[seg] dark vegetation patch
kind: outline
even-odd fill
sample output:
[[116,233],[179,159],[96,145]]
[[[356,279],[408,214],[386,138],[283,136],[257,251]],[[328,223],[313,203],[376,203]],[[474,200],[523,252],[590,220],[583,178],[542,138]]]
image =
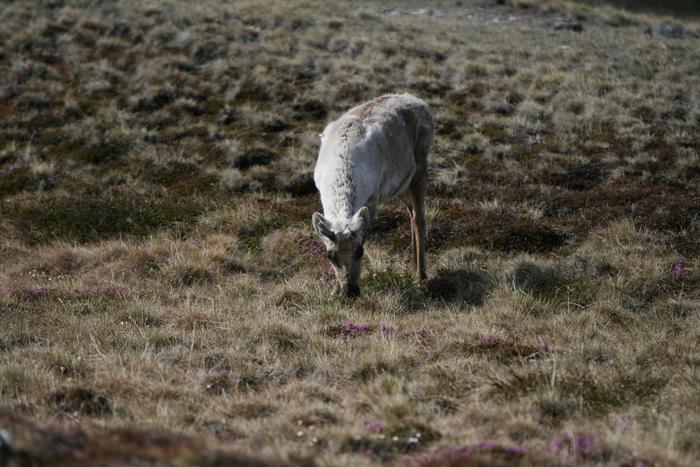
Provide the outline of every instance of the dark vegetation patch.
[[[7,331],[0,336],[0,352],[9,351],[15,348],[26,347],[37,343],[41,341],[40,337],[23,331],[17,331],[7,332]],[[6,312],[9,312],[9,305],[7,309],[5,309],[0,307],[0,314],[4,314],[7,318]],[[17,307],[13,306],[12,310],[17,310]]]
[[275,348],[283,352],[288,352],[299,351],[306,347],[307,341],[302,335],[284,326],[278,325],[264,330],[264,339],[271,343]]
[[69,428],[24,419],[15,414],[5,412],[0,414],[0,423],[9,433],[10,444],[5,445],[4,438],[0,447],[0,456],[10,465],[69,465],[79,467],[97,465],[144,465],[172,463],[172,459],[189,459],[195,464],[207,466],[226,465],[238,465],[252,467],[266,467],[274,465],[299,465],[293,462],[274,463],[210,447],[201,439],[189,437],[182,434],[162,431],[129,428],[111,429],[88,429],[73,426]]
[[203,388],[206,393],[214,395],[223,394],[230,394],[238,391],[245,392],[258,392],[268,386],[283,384],[287,382],[287,376],[272,369],[262,366],[263,362],[254,359],[249,362],[245,362],[235,367],[231,367],[227,365],[222,366],[210,371],[204,382]]
[[110,139],[102,139],[92,142],[68,139],[51,148],[50,152],[52,159],[67,160],[72,160],[89,164],[107,164],[118,160],[129,150],[129,143],[125,141]]
[[322,120],[327,117],[328,111],[327,104],[322,101],[312,99],[293,105],[296,117],[302,119]]
[[155,95],[143,97],[138,99],[133,106],[133,110],[137,112],[154,112],[164,107],[174,101],[176,97],[173,92],[161,87]]
[[426,284],[426,288],[427,292],[430,297],[448,302],[459,302],[477,306],[482,304],[486,296],[495,283],[494,279],[484,272],[479,270],[469,270],[460,269],[456,270],[440,270],[435,277],[431,278]]
[[266,86],[254,79],[251,78],[242,80],[239,84],[235,99],[238,102],[245,102],[250,101],[254,102],[258,101],[263,102],[268,101],[270,97]]
[[633,404],[654,402],[668,382],[661,374],[655,373],[641,366],[633,368],[618,366],[611,368],[600,368],[595,373],[589,368],[585,367],[562,372],[553,389],[551,385],[551,376],[543,371],[525,367],[519,371],[512,367],[509,376],[490,378],[493,394],[500,397],[512,398],[539,392],[550,394],[541,399],[540,405],[543,415],[551,419],[560,419],[577,412],[590,416],[603,416],[614,410]]
[[250,420],[270,417],[276,413],[278,409],[273,405],[266,403],[250,402],[248,403],[243,403],[235,404],[227,410],[227,415],[233,417],[241,417]]
[[370,335],[376,332],[379,328],[377,325],[347,322],[349,323],[338,323],[327,326],[324,330],[325,334],[330,337],[337,338],[357,337],[361,336]]
[[398,374],[402,371],[402,367],[395,362],[391,362],[383,359],[378,359],[378,360],[361,364],[354,370],[352,376],[356,379],[362,381],[369,381],[381,375],[389,374],[394,375]]
[[558,192],[545,201],[544,215],[562,220],[581,232],[589,232],[592,226],[601,226],[613,220],[626,217],[632,218],[644,227],[666,231],[676,232],[690,228],[693,222],[700,217],[700,194],[690,185],[682,183],[671,189],[666,186],[658,185],[636,186],[634,183],[622,180],[613,185],[601,185],[594,190]]
[[369,234],[369,239],[375,241],[387,242],[396,249],[404,251],[408,248],[410,252],[410,241],[411,237],[410,230],[410,217],[405,209],[390,209],[384,208],[372,222]]
[[10,165],[8,163],[8,167],[0,170],[0,198],[22,192],[22,191],[31,189],[34,184],[35,186],[35,180],[29,168],[25,166],[18,166],[14,164]]
[[43,243],[58,239],[67,241],[90,242],[123,235],[144,236],[151,234],[161,228],[183,228],[195,222],[199,215],[203,212],[203,208],[192,202],[179,202],[166,197],[141,195],[120,190],[112,190],[102,194],[87,193],[81,196],[39,196],[18,201],[3,203],[3,212],[23,240],[30,243]]
[[597,415],[603,415],[617,408],[623,407],[629,404],[654,401],[668,382],[661,374],[654,374],[643,368],[638,368],[631,371],[627,369],[616,369],[609,379],[604,378],[590,374],[570,374],[560,381],[559,390],[561,397],[568,399],[574,404],[578,401],[582,406],[585,413]]
[[696,222],[692,223],[689,227],[678,232],[674,232],[671,236],[671,241],[674,248],[681,255],[690,257],[696,254],[700,249],[700,219]]
[[285,224],[286,218],[278,214],[274,214],[268,217],[261,217],[250,222],[238,230],[237,235],[243,246],[248,249],[255,252],[260,251],[262,239],[274,230],[282,228]]
[[261,382],[257,376],[253,373],[244,374],[237,377],[231,373],[231,369],[224,367],[216,370],[207,377],[204,383],[204,388],[207,393],[215,395],[229,392],[237,390],[258,390],[261,386]]
[[348,438],[340,445],[340,452],[347,453],[363,453],[376,460],[385,461],[420,450],[424,449],[430,444],[440,439],[442,434],[426,425],[420,424],[407,423],[392,427],[384,428],[379,434]]
[[[509,219],[495,215],[488,215],[483,217],[467,219],[461,227],[458,222],[454,222],[452,227],[455,240],[460,237],[470,243],[498,251],[509,252],[517,252],[540,253],[558,249],[567,243],[568,235],[564,232],[549,225],[546,221],[526,219]],[[461,243],[456,241],[455,246]]]
[[593,163],[574,165],[567,166],[556,172],[544,175],[543,180],[550,184],[566,188],[570,190],[575,190],[579,191],[592,189],[600,183],[604,178],[602,170]]
[[317,193],[318,192],[312,174],[308,173],[309,174],[302,174],[294,177],[290,180],[282,185],[282,191],[296,197],[305,196]]
[[[473,245],[504,252],[542,253],[560,249],[572,240],[571,232],[564,227],[567,223],[544,217],[536,220],[520,216],[510,211],[494,213],[486,212],[472,206],[455,206],[449,199],[441,198],[448,205],[441,209],[440,221],[428,224],[427,237],[427,250],[434,251],[467,245]],[[389,244],[396,251],[410,251],[410,219],[406,211],[396,204],[395,206],[382,209],[370,228],[370,239]],[[518,201],[530,198],[536,203],[538,195],[531,190],[525,189],[511,188],[512,192],[504,192],[508,202],[511,196]],[[468,199],[484,199],[485,195],[479,190],[474,190],[475,194],[466,194]]]
[[510,444],[502,444],[490,441],[486,441],[472,445],[455,448],[444,451],[435,451],[424,453],[419,453],[412,456],[422,467],[479,467],[494,466],[501,467],[537,464],[533,459],[528,458],[524,448],[518,445]]
[[171,279],[171,283],[175,286],[184,286],[188,287],[213,283],[214,279],[214,274],[208,270],[203,268],[190,266],[186,266],[175,271]]
[[362,285],[369,290],[378,291],[396,290],[402,292],[406,292],[415,288],[415,284],[411,275],[400,274],[390,270],[385,271],[373,272],[366,275],[362,279]]
[[265,148],[254,148],[242,154],[234,160],[232,162],[233,166],[241,170],[245,170],[253,166],[268,165],[279,155]]
[[502,337],[496,336],[484,335],[474,339],[466,344],[464,350],[465,352],[475,354],[494,359],[502,363],[510,364],[511,363],[544,357],[550,352],[550,346],[545,340],[537,343],[531,343],[515,336]]
[[189,196],[197,194],[211,193],[218,185],[218,179],[213,175],[203,173],[200,165],[192,162],[178,161],[171,161],[166,164],[156,164],[152,162],[145,162],[139,170],[139,175],[142,180],[158,187],[162,186],[168,188],[170,192],[177,196]]
[[512,281],[516,287],[525,292],[530,293],[541,299],[555,299],[561,292],[566,283],[563,272],[551,267],[542,267],[530,261],[524,261],[515,268],[512,274]]
[[95,416],[101,416],[108,415],[111,411],[111,405],[106,396],[95,393],[93,390],[80,387],[72,387],[55,391],[48,396],[48,402],[58,411],[69,414],[78,413],[82,415]]

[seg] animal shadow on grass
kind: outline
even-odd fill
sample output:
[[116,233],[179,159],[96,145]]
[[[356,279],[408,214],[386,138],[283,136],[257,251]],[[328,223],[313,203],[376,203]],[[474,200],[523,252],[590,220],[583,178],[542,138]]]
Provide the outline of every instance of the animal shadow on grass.
[[496,281],[493,277],[484,271],[476,269],[457,269],[453,270],[439,270],[437,276],[429,280],[426,284],[427,293],[429,297],[451,303],[462,303],[475,306],[479,306],[483,304],[486,296],[494,286]]

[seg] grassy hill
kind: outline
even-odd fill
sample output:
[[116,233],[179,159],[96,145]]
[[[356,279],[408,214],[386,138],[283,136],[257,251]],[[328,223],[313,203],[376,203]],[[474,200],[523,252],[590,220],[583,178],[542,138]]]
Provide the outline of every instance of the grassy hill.
[[[700,458],[700,82],[700,24],[556,0],[491,0],[377,2],[153,1],[18,0],[0,5],[0,464],[101,464],[294,465],[524,465],[537,464],[692,465]],[[355,104],[388,92],[411,92],[428,102],[437,124],[428,191],[428,283],[415,286],[411,278],[408,217],[399,202],[383,205],[366,248],[362,298],[349,302],[330,297],[332,273],[310,226],[311,213],[321,208],[311,177],[323,126]]]

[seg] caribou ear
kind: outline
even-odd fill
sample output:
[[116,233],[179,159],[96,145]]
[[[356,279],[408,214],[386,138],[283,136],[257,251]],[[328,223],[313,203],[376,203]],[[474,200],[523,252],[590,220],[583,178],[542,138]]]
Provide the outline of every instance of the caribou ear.
[[362,206],[353,216],[349,225],[350,232],[357,233],[362,231],[368,227],[370,222],[370,214],[369,210],[367,206]]
[[333,242],[336,242],[337,238],[335,233],[331,230],[330,226],[330,222],[322,215],[317,212],[312,215],[312,224],[315,230],[318,234],[323,236],[327,238]]

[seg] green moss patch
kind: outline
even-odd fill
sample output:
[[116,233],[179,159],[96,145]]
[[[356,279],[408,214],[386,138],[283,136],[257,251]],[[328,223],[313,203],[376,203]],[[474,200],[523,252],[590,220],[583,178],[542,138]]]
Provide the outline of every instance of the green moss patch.
[[0,170],[0,197],[12,195],[31,188],[34,184],[34,180],[28,167],[17,167],[13,165],[4,170]]
[[193,224],[204,209],[194,204],[186,204],[174,200],[113,190],[103,194],[95,194],[59,196],[42,196],[5,204],[1,208],[19,238],[29,243],[43,243],[55,240],[64,240],[82,243],[121,236],[146,236],[162,228],[179,228]]

